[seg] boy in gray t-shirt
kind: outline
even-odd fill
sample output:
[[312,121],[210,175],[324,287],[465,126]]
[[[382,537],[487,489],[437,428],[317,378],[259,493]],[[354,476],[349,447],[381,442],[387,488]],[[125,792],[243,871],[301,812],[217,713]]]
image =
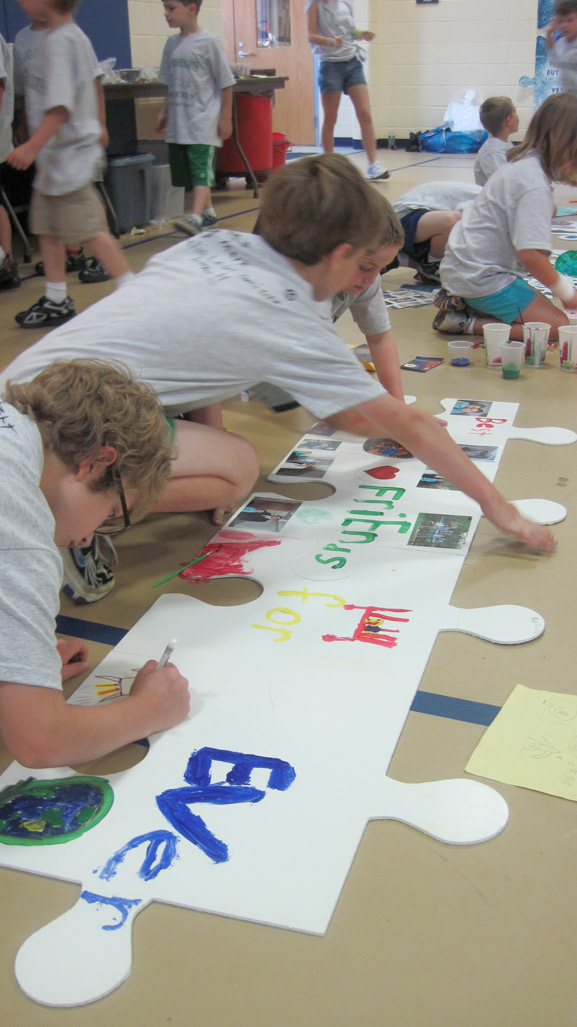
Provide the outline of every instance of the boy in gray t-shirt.
[[152,390],[119,369],[96,359],[54,364],[28,384],[8,386],[6,402],[0,402],[0,461],[3,476],[0,494],[0,549],[2,553],[2,588],[0,592],[0,734],[13,757],[28,768],[71,765],[103,756],[127,743],[179,723],[189,712],[188,684],[173,665],[157,669],[158,652],[139,672],[129,694],[122,702],[94,709],[65,704],[61,683],[88,670],[86,646],[78,639],[54,639],[63,566],[60,551],[98,531],[117,531],[140,519],[165,487],[171,459],[171,445],[163,415]]
[[31,230],[38,236],[46,275],[45,294],[27,310],[16,314],[16,321],[23,328],[55,327],[75,316],[74,301],[68,296],[65,277],[66,259],[65,245],[86,243],[117,284],[122,284],[133,274],[122,249],[107,228],[104,209],[93,183],[97,166],[101,159],[103,130],[100,121],[94,75],[94,53],[88,38],[74,22],[74,13],[79,0],[44,0],[42,9],[47,31],[41,34],[38,85],[40,96],[33,115],[42,119],[33,128],[30,138],[10,153],[7,161],[18,170],[27,170],[35,161],[35,174],[30,212]]
[[498,96],[489,98],[482,103],[478,113],[483,126],[489,133],[489,137],[478,151],[474,167],[475,182],[479,185],[484,186],[492,174],[507,161],[507,151],[514,145],[508,137],[519,129],[519,118],[515,106],[509,97]]
[[154,508],[159,512],[206,509],[217,504],[208,495],[238,471],[238,458],[232,468],[223,447],[229,452],[228,433],[212,429],[207,440],[208,419],[220,402],[264,380],[285,389],[320,419],[329,419],[334,427],[367,437],[390,436],[478,502],[485,513],[500,529],[547,548],[554,544],[550,533],[522,517],[465,456],[435,418],[390,396],[369,376],[319,311],[319,303],[352,287],[368,254],[380,247],[391,217],[391,207],[344,156],[328,154],[293,162],[278,171],[267,185],[260,210],[258,235],[220,231],[185,241],[151,260],[133,281],[20,355],[3,375],[22,382],[56,359],[93,351],[121,360],[152,384],[168,415],[188,414],[189,419],[176,421],[176,453],[166,494]]
[[168,96],[156,120],[156,131],[165,132],[168,144],[172,184],[192,192],[189,214],[173,222],[190,236],[216,223],[216,214],[212,206],[211,189],[215,181],[216,150],[232,133],[232,87],[235,81],[218,38],[198,25],[198,14],[203,0],[163,0],[168,27],[180,29],[179,35],[169,37],[164,48],[158,80],[168,86]]
[[554,17],[546,29],[545,38],[549,62],[555,67],[559,69],[561,88],[563,92],[570,92],[577,95],[577,0],[556,0],[554,8]]

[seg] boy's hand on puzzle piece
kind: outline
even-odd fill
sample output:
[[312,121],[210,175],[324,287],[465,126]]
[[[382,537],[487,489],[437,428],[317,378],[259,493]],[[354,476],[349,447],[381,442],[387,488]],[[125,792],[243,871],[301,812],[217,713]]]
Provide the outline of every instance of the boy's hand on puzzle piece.
[[514,505],[506,501],[499,493],[496,502],[491,501],[483,508],[483,513],[504,533],[514,535],[532,547],[550,552],[556,548],[556,540],[549,527],[537,523],[526,518],[518,511]]
[[150,731],[165,730],[181,722],[189,714],[190,698],[187,679],[178,670],[174,664],[170,663],[159,669],[155,660],[149,660],[136,675],[130,693],[130,697],[146,702],[150,715]]
[[224,141],[232,135],[233,128],[232,121],[232,117],[224,116],[219,119],[217,128],[217,132],[220,139]]
[[88,650],[84,642],[79,639],[74,638],[70,639],[61,639],[57,641],[56,646],[62,661],[62,678],[63,682],[67,681],[74,677],[82,674],[87,671],[89,666],[88,659]]
[[27,170],[36,159],[37,153],[34,147],[30,146],[29,142],[25,142],[10,153],[7,158],[7,162],[12,166],[18,170]]
[[358,39],[364,41],[371,42],[375,37],[375,33],[371,31],[365,30],[367,31],[360,31],[358,35]]

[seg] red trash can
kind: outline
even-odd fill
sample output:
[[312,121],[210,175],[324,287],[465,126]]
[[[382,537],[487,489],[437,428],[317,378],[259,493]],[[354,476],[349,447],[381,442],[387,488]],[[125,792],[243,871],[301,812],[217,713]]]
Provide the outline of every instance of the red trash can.
[[[273,165],[272,98],[238,92],[234,97],[238,137],[251,169],[256,173],[271,172]],[[216,164],[216,173],[222,175],[246,175],[246,167],[234,140],[231,136],[217,151]]]
[[273,171],[278,168],[284,166],[286,161],[286,152],[292,144],[287,139],[286,135],[283,133],[273,132],[272,138],[273,142],[272,165]]

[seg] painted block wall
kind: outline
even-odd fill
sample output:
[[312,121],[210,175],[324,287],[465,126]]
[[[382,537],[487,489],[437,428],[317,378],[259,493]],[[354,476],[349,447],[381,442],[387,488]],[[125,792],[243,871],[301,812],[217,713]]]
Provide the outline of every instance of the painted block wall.
[[[393,131],[398,138],[407,138],[410,132],[434,127],[441,122],[447,105],[455,96],[469,88],[476,90],[482,99],[490,95],[509,95],[517,105],[520,115],[520,137],[526,127],[533,111],[533,89],[518,86],[521,76],[534,77],[538,0],[439,0],[438,4],[417,5],[415,0],[354,0],[356,24],[361,28],[372,28],[378,35],[369,48],[368,74],[373,116],[377,137],[383,139]],[[128,0],[133,66],[158,66],[168,32],[160,0]],[[203,0],[201,24],[222,38],[221,0]],[[337,127],[336,136],[360,138],[349,100],[344,99]]]
[[377,138],[386,138],[390,132],[406,139],[409,131],[428,129],[440,124],[449,101],[470,87],[479,93],[482,100],[491,95],[508,95],[513,99],[520,113],[520,139],[533,113],[533,88],[519,88],[518,81],[524,75],[532,78],[534,74],[538,0],[439,0],[438,4],[417,5],[415,0],[356,0],[355,13],[360,27],[369,27],[378,34],[370,46],[371,57],[369,82],[373,117]]
[[[165,40],[171,33],[165,21],[161,0],[129,0],[128,6],[133,63],[133,67],[159,67]],[[203,28],[222,38],[222,17],[220,0],[204,0],[199,20]]]

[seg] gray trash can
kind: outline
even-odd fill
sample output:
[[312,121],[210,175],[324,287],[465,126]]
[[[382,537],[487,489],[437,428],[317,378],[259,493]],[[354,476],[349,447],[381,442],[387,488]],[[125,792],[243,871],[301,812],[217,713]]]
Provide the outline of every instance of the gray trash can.
[[123,233],[128,232],[135,227],[142,227],[150,222],[152,178],[151,170],[155,159],[154,155],[147,153],[110,159],[105,178],[105,185],[117,215],[119,231]]

